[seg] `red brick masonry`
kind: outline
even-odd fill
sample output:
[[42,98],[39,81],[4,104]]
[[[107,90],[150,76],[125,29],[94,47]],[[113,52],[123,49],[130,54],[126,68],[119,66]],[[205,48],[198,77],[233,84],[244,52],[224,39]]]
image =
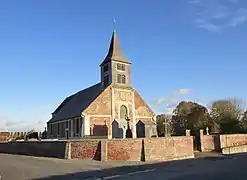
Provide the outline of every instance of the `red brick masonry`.
[[[193,140],[192,136],[182,136],[178,137],[163,138],[129,139],[107,140],[90,140],[70,141],[30,142],[8,142],[0,143],[0,153],[19,154],[23,155],[49,157],[62,158],[70,158],[102,160],[116,160],[139,161],[163,161],[190,158],[194,156],[193,147]],[[201,141],[202,151],[217,151],[223,148],[247,144],[247,134],[233,134],[229,135],[201,135]]]
[[67,154],[66,155],[67,151],[66,144],[68,142],[62,141],[58,141],[60,142],[12,142],[0,143],[0,153],[16,154],[32,156],[51,157],[58,158],[62,158],[62,159],[66,158]]
[[180,136],[182,137],[178,137],[160,138],[144,139],[144,143],[145,161],[163,161],[174,160],[192,158],[194,157],[193,142],[193,137],[187,136]]
[[224,148],[229,147],[237,146],[242,145],[246,145],[247,143],[247,134],[233,134],[215,135],[205,135],[201,134],[200,136],[201,144],[201,150],[204,152],[215,151],[219,151]]
[[[0,153],[19,154],[23,155],[48,157],[63,158],[95,159],[96,160],[110,160],[147,161],[163,161],[179,159],[190,158],[194,156],[193,151],[193,140],[192,136],[182,136],[180,137],[161,138],[131,139],[105,140],[90,140],[70,141],[30,142],[10,142],[0,143]],[[201,138],[202,151],[213,151],[228,147],[247,144],[247,134],[233,134],[229,135],[212,136],[202,135]]]
[[220,135],[220,146],[221,148],[230,147],[241,145],[246,145],[247,143],[247,134],[230,134],[228,135]]
[[87,158],[98,160],[112,160],[135,161],[161,161],[182,159],[189,158],[194,158],[193,143],[193,138],[191,137],[181,136],[183,137],[158,138],[140,139],[124,139],[102,140],[87,140],[75,142],[71,141],[71,158],[78,158],[82,159]]
[[80,141],[71,141],[71,158],[74,159],[88,159],[101,160],[101,141],[99,140],[84,140]]
[[107,160],[122,160],[141,161],[142,155],[142,146],[143,140],[141,139],[123,139],[119,140],[111,140],[107,141]]
[[219,135],[202,135],[201,140],[201,144],[202,148],[201,148],[203,152],[207,152],[220,151],[220,141],[219,137],[220,139]]
[[194,157],[193,148],[193,138],[188,136],[180,136],[182,137],[161,138],[139,139],[130,139],[108,140],[92,140],[70,141],[44,142],[16,142],[0,143],[0,153],[19,154],[23,155],[38,156],[48,157],[80,159],[108,160],[140,161],[162,161],[179,159],[190,158]]

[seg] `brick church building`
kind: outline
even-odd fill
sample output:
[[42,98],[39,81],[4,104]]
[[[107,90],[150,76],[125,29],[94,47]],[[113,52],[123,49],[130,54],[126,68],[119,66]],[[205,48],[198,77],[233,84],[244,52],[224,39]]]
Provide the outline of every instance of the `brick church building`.
[[78,92],[66,98],[57,108],[52,114],[52,118],[47,123],[48,136],[51,138],[66,139],[75,139],[91,137],[120,138],[152,137],[157,135],[156,124],[156,117],[154,113],[137,91],[131,86],[131,64],[121,51],[119,42],[115,30],[112,35],[109,51],[103,62],[100,64],[101,78],[100,82],[92,86]]

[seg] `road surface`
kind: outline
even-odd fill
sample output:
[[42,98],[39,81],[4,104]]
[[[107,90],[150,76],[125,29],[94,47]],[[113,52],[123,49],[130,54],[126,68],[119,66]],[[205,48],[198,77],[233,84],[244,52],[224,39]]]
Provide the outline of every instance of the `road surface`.
[[111,180],[168,180],[210,180],[214,179],[221,180],[230,180],[246,179],[247,175],[247,155],[223,156],[207,157],[188,160],[151,164],[136,162],[101,162],[86,160],[65,160],[49,158],[43,158],[23,156],[0,154],[0,175],[2,175],[4,180],[66,180],[102,180],[106,179]]

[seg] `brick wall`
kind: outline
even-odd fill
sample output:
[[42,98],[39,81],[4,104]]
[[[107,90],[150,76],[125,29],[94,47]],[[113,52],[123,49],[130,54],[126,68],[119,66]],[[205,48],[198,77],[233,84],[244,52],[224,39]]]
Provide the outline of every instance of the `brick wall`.
[[203,152],[207,152],[220,151],[220,145],[219,136],[217,135],[202,135],[201,140],[201,147],[202,145],[201,149]]
[[135,139],[107,140],[107,159],[109,160],[142,161],[140,160],[151,161],[164,161],[182,159],[190,158],[194,157],[193,144],[193,137],[188,137],[183,136],[181,137],[159,138],[139,139]]
[[117,140],[108,140],[107,143],[107,159],[110,160],[120,160],[139,161],[141,160],[142,144],[142,139],[121,139]]
[[222,148],[230,147],[242,145],[246,145],[247,143],[247,134],[232,134],[214,135],[203,135],[202,131],[200,131],[200,135],[201,147],[202,152],[219,151],[221,151]]
[[156,138],[144,139],[144,145],[145,161],[162,161],[173,160],[190,158],[194,157],[193,142],[193,138],[188,136],[182,136],[180,137],[159,138]]
[[243,145],[247,144],[247,134],[230,134],[226,135],[220,135],[220,147],[222,148],[234,146]]
[[[194,157],[193,144],[193,136],[179,136],[181,137],[157,138],[133,139],[90,140],[92,139],[76,141],[55,141],[27,142],[12,142],[0,143],[0,153],[18,154],[22,155],[37,156],[47,157],[81,159],[108,160],[142,161],[140,160],[151,161],[164,161],[182,159],[190,158]],[[247,142],[247,134],[234,134],[232,135],[220,135],[218,141],[214,138],[218,136],[207,135],[203,135],[201,140],[202,140],[203,151],[213,151],[218,148],[222,148],[240,145],[245,145]]]
[[139,139],[100,140],[87,140],[75,141],[43,142],[18,142],[0,143],[0,153],[18,154],[22,155],[37,156],[49,157],[62,158],[82,159],[103,160],[113,160],[136,161],[162,161],[180,159],[189,158],[193,157],[193,142],[192,137],[172,137],[170,138],[161,138]]
[[0,143],[0,153],[15,154],[26,155],[33,156],[50,157],[61,158],[65,158],[66,156],[66,143],[65,141],[61,141],[59,142],[16,142]]
[[70,159],[81,159],[104,160],[113,160],[136,161],[162,161],[189,158],[193,157],[193,144],[192,137],[172,137],[170,138],[161,138],[139,139],[99,140],[64,141],[50,142],[18,142],[0,143],[0,153],[18,154],[22,155],[37,156],[50,157]]
[[101,160],[101,141],[99,140],[82,140],[80,141],[71,141],[71,152],[70,154],[72,159],[86,159]]

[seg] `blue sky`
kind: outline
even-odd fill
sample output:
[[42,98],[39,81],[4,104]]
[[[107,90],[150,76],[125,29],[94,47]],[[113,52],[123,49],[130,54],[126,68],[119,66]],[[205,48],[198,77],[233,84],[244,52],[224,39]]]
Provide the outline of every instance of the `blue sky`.
[[231,97],[238,97],[247,100],[246,68],[247,64],[247,35],[247,2],[243,0],[180,0],[166,1],[162,0],[150,1],[133,0],[129,1],[99,0],[74,0],[70,1],[66,0],[28,0],[24,1],[14,0],[0,1],[0,21],[1,25],[0,32],[0,80],[1,84],[0,93],[0,130],[6,129],[11,130],[26,130],[32,127],[44,129],[45,122],[50,118],[50,114],[64,98],[99,81],[99,65],[106,55],[113,28],[113,18],[117,19],[116,28],[123,52],[128,59],[132,61],[132,79],[133,85],[150,105],[156,113],[169,112],[180,100],[194,100],[206,105],[212,100]]

